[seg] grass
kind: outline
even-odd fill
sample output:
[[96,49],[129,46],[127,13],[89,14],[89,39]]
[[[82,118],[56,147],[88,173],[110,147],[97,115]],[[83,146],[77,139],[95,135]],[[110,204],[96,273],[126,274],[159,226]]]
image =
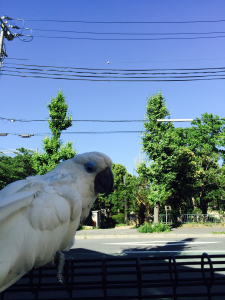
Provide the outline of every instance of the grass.
[[212,231],[213,234],[225,234],[225,231],[217,232]]
[[172,226],[161,223],[151,224],[153,223],[144,223],[143,225],[138,228],[138,231],[142,233],[149,233],[158,232],[156,233],[165,232],[169,232],[171,231],[171,227]]
[[116,227],[127,226],[131,226],[125,223],[120,223],[122,224],[115,224]]
[[182,225],[182,223],[178,226],[181,228],[191,228],[191,227],[195,228],[202,227],[200,228],[215,227],[221,228],[225,227],[225,224],[223,223],[183,223]]

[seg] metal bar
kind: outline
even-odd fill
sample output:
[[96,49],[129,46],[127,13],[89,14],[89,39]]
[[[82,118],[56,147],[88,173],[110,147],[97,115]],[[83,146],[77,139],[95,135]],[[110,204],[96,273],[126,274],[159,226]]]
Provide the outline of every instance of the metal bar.
[[96,299],[101,300],[131,299],[135,300],[154,299],[168,299],[172,300],[181,299],[216,299],[220,300],[225,299],[225,255],[210,255],[203,253],[203,255],[191,255],[175,256],[175,255],[128,257],[106,257],[95,259],[71,259],[67,260],[64,268],[65,284],[60,286],[56,278],[56,271],[54,267],[50,267],[34,269],[1,294],[0,299],[43,299],[41,300],[54,299],[61,300],[68,299],[85,300]]
[[102,258],[102,286],[104,295],[104,299],[107,300],[107,280],[106,275],[107,277],[106,272],[106,258],[104,255]]

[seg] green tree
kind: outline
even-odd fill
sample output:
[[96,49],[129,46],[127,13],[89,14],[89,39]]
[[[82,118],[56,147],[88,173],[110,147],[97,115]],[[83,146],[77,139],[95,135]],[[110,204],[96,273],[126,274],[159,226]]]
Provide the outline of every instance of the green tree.
[[48,119],[49,127],[52,133],[51,139],[48,135],[43,140],[43,148],[44,152],[36,154],[34,157],[34,167],[38,174],[42,175],[50,171],[56,167],[60,162],[73,157],[76,155],[76,151],[73,147],[73,142],[67,142],[64,145],[60,139],[62,131],[72,126],[72,115],[67,113],[68,105],[65,100],[65,97],[60,89],[57,96],[52,98],[50,103],[46,105],[49,112],[50,119]]
[[120,164],[113,164],[112,166],[112,170],[114,178],[114,183],[113,192],[107,197],[106,197],[102,194],[99,195],[93,207],[93,209],[109,209],[112,215],[118,213],[118,210],[124,213],[124,201],[126,194],[123,181],[123,177],[125,176],[127,172],[125,166],[124,166]]
[[223,147],[225,142],[223,138],[224,134],[224,121],[220,120],[218,116],[214,116],[206,113],[202,115],[202,120],[198,119],[192,122],[193,127],[184,129],[182,128],[174,128],[173,124],[166,122],[157,122],[157,119],[163,119],[170,116],[161,92],[148,99],[144,126],[145,130],[142,139],[143,149],[150,163],[150,167],[147,176],[151,190],[148,200],[154,204],[158,202],[162,205],[166,203],[171,205],[174,214],[178,214],[182,212],[187,212],[194,205],[190,199],[194,199],[201,209],[203,213],[207,213],[207,209],[208,203],[221,195],[222,189],[220,185],[222,181],[218,179],[220,175],[218,161],[219,156],[224,155]]
[[225,153],[224,146],[224,141],[221,137],[224,132],[224,121],[219,118],[219,116],[214,115],[206,113],[203,113],[201,119],[197,118],[192,122],[192,127],[186,129],[187,141],[188,148],[194,152],[196,157],[196,161],[198,169],[195,177],[196,181],[195,182],[196,192],[194,196],[196,198],[198,206],[202,211],[203,214],[207,214],[208,206],[210,202],[222,197],[223,191],[223,185],[220,179],[221,175],[221,169],[218,162],[219,158],[223,158]]
[[158,122],[157,119],[164,119],[170,117],[169,112],[166,107],[166,103],[160,91],[155,95],[150,97],[147,101],[145,120],[144,126],[145,130],[142,136],[142,140],[143,150],[150,164],[148,171],[145,171],[151,191],[148,196],[148,199],[153,206],[158,202],[161,206],[165,204],[167,200],[172,199],[173,208],[176,212],[180,207],[180,195],[175,195],[176,191],[173,186],[174,183],[179,176],[179,172],[183,172],[182,170],[178,170],[177,166],[179,166],[178,161],[182,154],[181,153],[180,146],[184,144],[184,138],[183,131],[175,129],[172,123],[166,122]]
[[[131,179],[130,189],[131,201],[131,208],[134,213],[135,213],[136,217],[136,223],[138,226],[142,225],[145,221],[148,222],[150,221],[150,213],[153,209],[153,204],[149,201],[148,197],[150,192],[150,188],[148,184],[148,180],[146,176],[144,176],[141,172],[141,168],[138,168],[138,172],[139,176],[137,177],[133,176]],[[143,164],[142,167],[143,169]]]
[[36,175],[36,171],[33,166],[33,157],[34,153],[31,151],[27,150],[23,148],[19,148],[14,157],[11,157],[0,154],[0,189],[4,188],[7,185],[15,181],[24,179],[29,176]]

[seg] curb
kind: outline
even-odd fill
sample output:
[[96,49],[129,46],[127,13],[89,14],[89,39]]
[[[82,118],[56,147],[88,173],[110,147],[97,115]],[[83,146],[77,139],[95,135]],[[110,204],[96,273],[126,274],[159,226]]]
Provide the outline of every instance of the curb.
[[156,234],[158,233],[153,234],[149,233],[150,234],[136,235],[135,234],[129,235],[124,234],[118,235],[76,235],[75,238],[76,240],[81,239],[127,239],[146,238],[207,238],[211,237],[216,238],[225,238],[225,235],[221,234],[173,234],[169,233],[161,234]]

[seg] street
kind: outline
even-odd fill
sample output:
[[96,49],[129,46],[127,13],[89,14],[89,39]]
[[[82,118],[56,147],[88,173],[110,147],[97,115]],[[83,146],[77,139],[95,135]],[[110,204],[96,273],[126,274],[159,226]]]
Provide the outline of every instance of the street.
[[105,254],[110,255],[146,254],[149,255],[158,253],[159,254],[173,253],[176,255],[191,255],[197,254],[199,255],[205,252],[209,254],[225,254],[225,234],[213,234],[213,232],[223,232],[224,228],[212,227],[214,228],[174,228],[170,233],[157,233],[151,234],[139,233],[136,228],[129,229],[125,228],[113,229],[84,230],[78,231],[75,238],[75,242],[70,252],[77,255],[85,254],[85,256],[97,255],[101,256]]
[[214,254],[225,253],[225,238],[209,238],[206,237],[202,238],[175,238],[145,239],[138,239],[134,238],[126,239],[119,238],[114,239],[110,238],[111,239],[77,239],[72,249],[72,252],[81,254],[83,253],[90,254],[100,254],[117,255],[133,253],[143,253],[147,254],[162,253],[169,253],[171,252],[176,254],[201,254],[205,252],[209,254]]

